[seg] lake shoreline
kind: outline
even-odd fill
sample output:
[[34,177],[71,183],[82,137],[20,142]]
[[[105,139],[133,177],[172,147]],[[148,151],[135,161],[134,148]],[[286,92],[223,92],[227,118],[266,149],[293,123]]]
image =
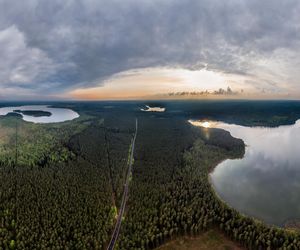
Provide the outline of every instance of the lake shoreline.
[[25,105],[23,106],[16,106],[4,107],[0,108],[0,116],[4,117],[10,114],[20,114],[22,120],[26,122],[30,122],[38,124],[57,123],[73,120],[81,116],[76,112],[71,109],[67,108],[57,108],[50,105]]
[[[274,228],[274,227],[285,230],[290,228],[290,226],[287,226],[288,222],[293,221],[295,220],[289,220],[283,221],[280,225],[278,224],[270,223],[264,220],[264,218],[260,218],[238,210],[229,202],[222,198],[220,194],[216,191],[217,187],[214,184],[212,175],[217,168],[219,166],[225,162],[228,161],[241,159],[239,160],[245,159],[247,150],[247,146],[245,141],[244,138],[237,136],[232,135],[231,131],[227,130],[226,128],[220,127],[216,126],[218,127],[212,127],[215,129],[221,129],[226,131],[230,133],[232,137],[240,139],[242,139],[244,143],[245,147],[245,153],[242,157],[234,158],[230,158],[223,160],[220,161],[212,166],[209,170],[208,176],[207,176],[210,187],[210,188],[216,199],[229,208],[234,210],[244,217],[250,218],[257,222],[265,224],[266,226]],[[281,125],[277,127],[283,129],[287,128],[292,127],[292,128],[300,121],[299,119],[295,121],[294,125]],[[204,126],[198,126],[194,119],[192,123],[191,120],[187,121],[194,126],[196,127],[200,127],[200,128]],[[274,128],[265,127],[261,127],[264,129],[272,129]],[[299,227],[299,223],[297,223],[298,227]],[[225,164],[228,165],[229,163]],[[200,121],[199,124],[201,123]],[[205,128],[208,129],[210,128]],[[295,224],[294,222],[293,225]]]

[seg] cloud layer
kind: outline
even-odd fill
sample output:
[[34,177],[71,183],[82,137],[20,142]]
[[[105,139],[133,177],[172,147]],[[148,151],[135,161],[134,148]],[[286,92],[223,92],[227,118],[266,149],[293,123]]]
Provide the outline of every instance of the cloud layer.
[[277,0],[231,0],[227,1],[211,0],[89,0],[82,1],[78,0],[30,0],[24,1],[0,0],[0,83],[2,94],[17,88],[36,95],[44,93],[55,94],[71,91],[76,88],[99,86],[104,80],[117,73],[135,68],[154,67],[184,68],[198,70],[207,65],[209,69],[219,72],[249,76],[249,83],[259,91],[268,91],[274,93],[300,93],[298,70],[300,65],[300,2],[296,0],[281,1]]

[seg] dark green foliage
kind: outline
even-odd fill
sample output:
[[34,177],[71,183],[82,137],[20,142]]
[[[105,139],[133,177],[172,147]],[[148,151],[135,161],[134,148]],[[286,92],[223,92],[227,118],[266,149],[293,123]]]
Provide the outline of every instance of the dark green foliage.
[[22,117],[22,115],[17,113],[11,112],[10,112],[5,116],[8,117],[12,117],[21,119]]
[[300,101],[273,101],[229,100],[188,100],[186,101],[164,101],[160,104],[167,108],[167,112],[173,115],[181,116],[187,118],[218,120],[228,123],[233,123],[246,126],[264,126],[275,127],[281,125],[294,124],[295,121],[300,118]]
[[[209,182],[209,172],[221,161],[228,158],[242,157],[244,153],[244,144],[241,140],[232,138],[228,132],[217,129],[201,129],[193,127],[186,121],[188,117],[197,117],[200,104],[191,109],[191,103],[181,105],[189,109],[178,111],[180,104],[163,103],[167,108],[166,114],[139,112],[138,103],[106,102],[100,104],[96,103],[67,103],[59,106],[72,108],[90,117],[79,121],[55,126],[34,126],[29,130],[36,136],[27,138],[26,143],[19,139],[20,147],[18,151],[21,164],[3,164],[0,170],[0,249],[104,249],[110,239],[116,211],[120,204],[127,165],[129,148],[135,126],[135,116],[139,121],[139,127],[134,155],[133,175],[130,184],[129,197],[118,243],[118,248],[123,250],[140,249],[152,249],[177,236],[184,235],[196,235],[212,227],[218,227],[230,237],[250,249],[300,249],[298,234],[270,227],[243,216],[220,201],[213,191]],[[203,117],[215,113],[213,117],[222,119],[222,111],[227,117],[227,121],[239,121],[243,124],[247,122],[243,112],[251,114],[252,109],[234,102],[227,104],[220,103],[200,108]],[[293,118],[298,117],[298,104],[294,104],[296,109],[292,116],[285,104],[280,111],[280,117],[276,120],[272,109],[264,110],[269,115],[259,117],[251,116],[250,123],[259,124],[267,121],[273,124],[294,122]],[[4,121],[15,127],[17,118],[9,117]],[[227,107],[237,107],[237,115]],[[22,133],[22,121],[20,121],[19,133]],[[255,105],[254,110],[259,108],[260,103]],[[220,107],[220,112],[213,113]],[[41,136],[41,131],[46,133]]]
[[103,170],[83,160],[77,159],[76,164],[69,162],[69,164],[58,166],[56,168],[26,169],[19,168],[12,170],[3,169],[1,175],[1,191],[0,220],[0,226],[1,230],[0,239],[0,244],[5,250],[13,239],[14,240],[16,249],[44,249],[48,247],[52,249],[66,247],[79,249],[88,248],[86,249],[99,248],[109,239],[108,233],[112,223],[110,214],[111,206],[110,195],[111,191],[103,175]]
[[35,165],[29,168],[25,166],[7,167],[0,168],[0,249],[74,249],[103,249],[110,236],[116,211],[114,205],[118,201],[123,185],[122,179],[126,171],[128,152],[132,136],[129,128],[125,131],[107,126],[102,119],[94,119],[85,128],[72,136],[67,144],[63,147],[74,155],[63,162],[46,162],[42,167]]
[[81,120],[74,122],[69,122],[58,124],[48,124],[50,125],[28,123],[13,117],[7,117],[3,118],[0,118],[0,129],[2,137],[0,143],[0,166],[8,167],[17,166],[32,167],[37,166],[41,167],[65,161],[73,157],[72,152],[67,147],[69,138],[81,132],[85,128],[87,127],[90,121],[86,118],[82,118]]
[[[241,140],[232,138],[227,131],[212,129],[200,129],[196,132],[180,119],[167,120],[159,119],[154,119],[152,123],[148,121],[144,125],[140,122],[140,131],[138,139],[133,179],[129,206],[122,233],[119,243],[119,249],[152,249],[162,244],[167,240],[180,235],[196,235],[212,227],[217,226],[231,238],[237,241],[248,249],[300,249],[300,236],[282,229],[269,227],[250,218],[242,216],[238,212],[224,204],[215,194],[209,182],[209,172],[221,161],[228,158],[242,157],[244,153],[244,144]],[[190,142],[194,147],[189,148]]]
[[[244,145],[242,141],[233,139],[227,132],[220,130],[202,130],[192,127],[185,121],[181,119],[154,119],[140,119],[139,132],[137,140],[133,180],[130,189],[129,209],[122,231],[122,236],[119,242],[120,249],[126,249],[153,248],[161,244],[166,240],[178,235],[185,234],[192,231],[196,234],[214,223],[213,210],[217,202],[208,182],[208,172],[210,167],[225,158],[244,154]],[[224,135],[228,144],[226,149],[213,145],[224,145],[223,137],[219,134]],[[193,149],[189,149],[199,137],[203,139],[198,140]],[[195,160],[194,151],[200,152]]]
[[48,117],[52,115],[51,112],[38,110],[13,110],[13,112],[20,113],[26,115],[35,117],[39,117],[48,116]]

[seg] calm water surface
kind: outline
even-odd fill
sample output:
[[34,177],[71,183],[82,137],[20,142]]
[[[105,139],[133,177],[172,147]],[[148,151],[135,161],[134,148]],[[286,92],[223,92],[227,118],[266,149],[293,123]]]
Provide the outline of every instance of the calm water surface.
[[282,126],[275,128],[254,127],[254,128],[216,122],[215,127],[224,129],[230,132],[232,136],[243,139],[247,146],[244,159],[227,160],[218,165],[211,175],[211,180],[214,188],[220,197],[231,206],[243,213],[265,221],[267,223],[282,226],[289,220],[300,219],[300,120],[298,120],[295,125],[286,126]]
[[13,110],[22,110],[43,111],[50,112],[52,116],[46,117],[48,116],[37,117],[21,114],[23,118],[22,119],[29,122],[38,123],[54,123],[63,122],[65,121],[72,120],[79,117],[78,113],[70,109],[60,108],[52,108],[45,105],[30,105],[32,106],[26,105],[28,106],[7,107],[0,108],[0,116],[6,115],[8,113],[13,112]]

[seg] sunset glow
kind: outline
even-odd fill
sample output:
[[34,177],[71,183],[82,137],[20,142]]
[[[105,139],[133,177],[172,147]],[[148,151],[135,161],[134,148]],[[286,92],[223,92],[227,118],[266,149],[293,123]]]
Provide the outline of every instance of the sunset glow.
[[213,91],[230,87],[240,92],[242,89],[249,89],[248,94],[252,91],[251,86],[243,84],[245,80],[237,76],[212,71],[207,69],[195,70],[194,71],[190,70],[173,68],[149,68],[147,69],[140,69],[123,72],[115,75],[105,81],[103,85],[97,87],[85,88],[79,88],[71,91],[67,95],[77,99],[123,99],[146,98],[156,98],[167,94],[171,92],[188,92]]
[[220,123],[216,121],[200,120],[189,120],[188,122],[193,125],[196,126],[206,128],[216,128],[220,127]]
[[208,128],[210,127],[210,123],[207,121],[203,122],[202,125],[203,127]]

